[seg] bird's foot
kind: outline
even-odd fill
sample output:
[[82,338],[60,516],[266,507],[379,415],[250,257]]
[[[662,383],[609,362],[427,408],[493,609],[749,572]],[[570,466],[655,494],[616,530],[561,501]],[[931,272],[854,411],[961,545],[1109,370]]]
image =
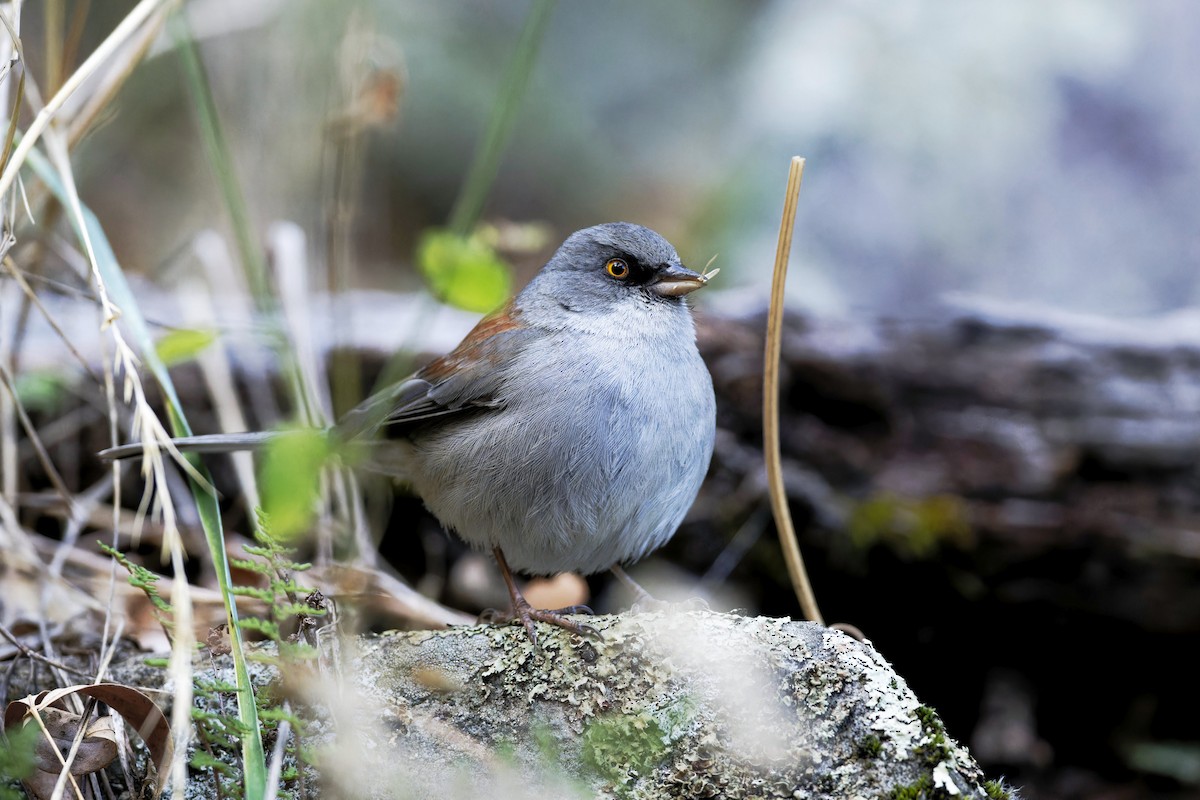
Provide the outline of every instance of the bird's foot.
[[588,606],[579,605],[553,610],[537,609],[530,605],[518,588],[501,549],[497,546],[493,551],[510,595],[511,608],[507,613],[489,609],[480,616],[481,621],[502,624],[520,622],[535,647],[538,643],[535,621],[539,621],[554,625],[581,636],[592,636],[598,639],[603,639],[596,627],[568,619],[565,614],[594,614]]
[[524,628],[531,642],[536,645],[538,641],[535,622],[542,622],[551,624],[581,636],[591,636],[601,640],[601,635],[595,627],[569,619],[566,614],[594,614],[590,608],[582,605],[572,606],[560,609],[536,609],[521,597],[514,603],[513,608],[507,611],[489,609],[480,614],[480,621],[495,624],[505,624],[520,623]]

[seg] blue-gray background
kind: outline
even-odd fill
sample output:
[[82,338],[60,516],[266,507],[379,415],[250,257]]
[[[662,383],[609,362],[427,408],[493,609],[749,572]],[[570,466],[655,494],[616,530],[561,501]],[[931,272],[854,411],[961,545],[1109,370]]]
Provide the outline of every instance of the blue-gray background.
[[[485,217],[550,223],[554,237],[593,222],[621,218],[657,226],[696,264],[718,253],[725,287],[764,287],[770,268],[789,156],[808,157],[790,286],[796,304],[835,313],[917,315],[950,290],[1093,312],[1138,316],[1197,303],[1200,250],[1200,6],[1175,0],[1005,0],[1001,2],[629,2],[562,3],[555,11]],[[444,222],[475,148],[529,3],[246,1],[191,4],[227,132],[259,226],[286,217],[307,227],[320,253],[328,120],[345,105],[347,76],[374,65],[405,77],[398,118],[366,134],[365,172],[355,216],[355,254],[369,285],[403,288],[416,234]],[[201,228],[222,225],[223,213],[175,58],[167,54],[149,62],[121,97],[117,113],[79,152],[85,199],[98,209],[129,266],[153,273]]]

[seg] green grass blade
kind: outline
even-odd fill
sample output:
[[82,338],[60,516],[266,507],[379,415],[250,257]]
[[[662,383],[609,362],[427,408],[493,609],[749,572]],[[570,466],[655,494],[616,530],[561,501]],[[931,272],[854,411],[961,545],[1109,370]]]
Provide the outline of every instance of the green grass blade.
[[[241,738],[246,798],[259,798],[265,794],[266,766],[253,690],[250,680],[238,624],[238,614],[232,592],[232,582],[217,499],[208,489],[189,476],[189,483],[202,524],[225,604],[238,689],[239,718],[249,733]],[[83,217],[99,269],[112,300],[122,311],[120,322],[140,349],[143,361],[158,383],[165,399],[171,428],[176,436],[191,436],[191,430],[166,367],[158,355],[153,338],[113,250],[95,214],[81,203]],[[68,205],[69,199],[52,166],[35,150],[29,150],[27,162],[63,204]],[[203,479],[211,486],[211,477],[200,461],[193,456],[192,464]]]
[[480,216],[489,190],[497,173],[501,156],[512,132],[537,54],[555,4],[557,0],[535,0],[527,18],[512,58],[508,65],[486,134],[474,158],[466,179],[453,208],[448,228],[463,238],[469,234]]
[[239,182],[231,151],[224,133],[211,88],[196,42],[183,11],[179,10],[171,15],[168,25],[184,68],[188,88],[193,98],[203,139],[229,215],[237,246],[250,289],[260,310],[268,312],[275,308],[274,296],[271,291],[266,266],[251,226],[247,204]]
[[175,11],[168,20],[168,28],[173,37],[183,65],[189,91],[192,96],[206,150],[232,225],[236,244],[250,290],[257,306],[267,321],[271,345],[279,358],[280,370],[288,386],[292,387],[296,407],[303,410],[301,417],[308,420],[323,418],[318,401],[303,390],[306,385],[293,352],[282,344],[286,341],[285,333],[277,322],[278,301],[273,292],[263,251],[254,233],[247,204],[230,147],[224,133],[219,113],[200,51],[183,11]]

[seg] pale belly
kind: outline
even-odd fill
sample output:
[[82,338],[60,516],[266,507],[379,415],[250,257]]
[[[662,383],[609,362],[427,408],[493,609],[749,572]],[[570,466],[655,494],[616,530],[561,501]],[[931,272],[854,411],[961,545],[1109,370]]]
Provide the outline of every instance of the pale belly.
[[[670,371],[619,372],[620,379],[581,381],[550,380],[515,390],[502,412],[483,414],[445,430],[413,440],[411,484],[440,522],[478,549],[502,548],[512,569],[529,574],[551,574],[564,571],[591,573],[636,560],[664,544],[674,533],[695,498],[710,462],[715,428],[715,410],[709,374],[698,356]],[[578,362],[569,368],[578,374]]]

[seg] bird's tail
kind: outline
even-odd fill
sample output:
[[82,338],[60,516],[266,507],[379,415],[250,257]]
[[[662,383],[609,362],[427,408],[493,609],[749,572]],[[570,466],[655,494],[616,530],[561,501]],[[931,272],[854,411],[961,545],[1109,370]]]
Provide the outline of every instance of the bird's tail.
[[[243,433],[202,435],[172,439],[172,443],[181,451],[197,453],[222,453],[262,449],[271,441],[287,434],[278,432],[247,432]],[[119,460],[141,456],[144,451],[143,443],[135,442],[103,450],[98,455],[102,460]]]

